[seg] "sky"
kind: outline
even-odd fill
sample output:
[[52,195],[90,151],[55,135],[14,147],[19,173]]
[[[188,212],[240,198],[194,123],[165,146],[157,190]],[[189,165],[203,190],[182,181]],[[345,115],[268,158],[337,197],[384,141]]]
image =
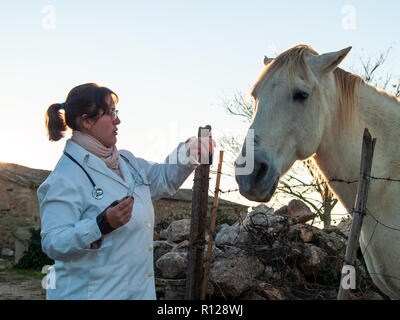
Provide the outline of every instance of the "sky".
[[[320,53],[334,51],[350,46],[354,47],[340,67],[360,69],[360,59],[374,59],[391,48],[382,72],[390,73],[393,79],[400,79],[400,45],[398,40],[400,25],[400,3],[396,1],[317,1],[205,0],[201,1],[153,0],[140,1],[66,0],[41,1],[35,0],[0,0],[0,128],[1,140],[0,161],[15,163],[34,168],[52,170],[61,156],[66,138],[54,143],[47,140],[44,122],[45,112],[50,104],[64,102],[69,91],[77,85],[88,82],[95,82],[116,92],[119,98],[120,123],[117,148],[130,150],[137,156],[160,162],[182,141],[197,134],[199,126],[211,125],[214,139],[227,135],[245,136],[248,124],[228,115],[222,106],[222,100],[231,97],[237,92],[247,93],[263,68],[262,61],[264,54],[271,57],[297,44],[308,44]],[[234,187],[234,182],[226,183],[226,189]],[[192,182],[189,178],[185,186],[191,187]]]

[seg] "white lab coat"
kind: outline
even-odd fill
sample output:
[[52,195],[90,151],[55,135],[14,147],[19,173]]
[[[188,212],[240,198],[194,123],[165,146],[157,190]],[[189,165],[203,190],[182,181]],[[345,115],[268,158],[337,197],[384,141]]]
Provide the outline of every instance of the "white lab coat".
[[[47,289],[47,299],[156,299],[153,263],[153,240],[154,212],[152,200],[168,195],[173,195],[187,178],[196,166],[196,162],[188,154],[184,143],[180,144],[163,164],[153,163],[133,156],[130,152],[121,150],[119,160],[120,170],[124,180],[107,167],[102,160],[69,139],[64,149],[85,168],[97,186],[103,189],[104,197],[98,201],[92,195],[92,184],[81,168],[65,155],[61,157],[54,170],[38,189],[38,197],[40,205],[42,250],[56,262],[48,276],[53,276]],[[128,223],[105,235],[100,248],[91,250],[90,244],[102,237],[95,218],[114,201],[127,196],[132,188],[135,176],[139,183],[134,189],[135,200],[131,218]]]

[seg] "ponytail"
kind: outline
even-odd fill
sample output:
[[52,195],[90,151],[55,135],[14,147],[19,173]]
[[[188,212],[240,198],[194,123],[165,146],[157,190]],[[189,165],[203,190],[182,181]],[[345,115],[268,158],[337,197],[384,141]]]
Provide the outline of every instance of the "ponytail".
[[51,105],[47,110],[45,117],[45,121],[48,137],[50,141],[57,141],[64,137],[65,132],[67,128],[65,121],[65,116],[60,111],[64,104],[57,103]]
[[[114,101],[115,105],[118,101],[118,96],[111,90],[105,87],[101,87],[94,83],[85,83],[87,84],[78,85],[70,91],[64,103],[60,104],[60,103],[53,104],[48,108],[45,116],[45,120],[48,137],[50,141],[57,141],[64,137],[67,128],[74,130],[80,130],[80,118],[84,113],[90,118],[95,118],[99,114],[99,110],[106,112],[109,108],[105,98],[110,95]],[[59,111],[64,108],[64,112]]]

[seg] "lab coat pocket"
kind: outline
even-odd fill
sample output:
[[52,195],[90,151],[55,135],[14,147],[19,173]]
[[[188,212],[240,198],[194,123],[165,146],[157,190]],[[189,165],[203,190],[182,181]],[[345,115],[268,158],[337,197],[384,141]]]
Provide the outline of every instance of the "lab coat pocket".
[[87,252],[90,252],[97,253],[101,251],[105,248],[110,247],[112,244],[112,237],[110,233],[109,235],[106,235],[100,242],[99,240],[92,243],[90,247],[90,248],[83,249]]
[[128,264],[115,264],[113,265],[107,265],[102,267],[94,268],[90,271],[89,279],[88,296],[88,300],[122,300],[127,299],[128,277]]

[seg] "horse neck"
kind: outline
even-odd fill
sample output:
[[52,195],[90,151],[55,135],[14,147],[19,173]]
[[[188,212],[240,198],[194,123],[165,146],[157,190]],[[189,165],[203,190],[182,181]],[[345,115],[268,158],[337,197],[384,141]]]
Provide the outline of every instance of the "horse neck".
[[[395,172],[400,172],[400,153],[395,146],[400,134],[400,105],[398,100],[383,93],[369,85],[361,82],[352,123],[347,125],[343,128],[339,128],[339,113],[333,114],[330,120],[326,125],[321,143],[314,157],[317,164],[329,181],[332,188],[347,209],[352,208],[357,190],[357,183],[348,183],[331,180],[343,180],[349,182],[359,179],[363,131],[367,127],[372,136],[377,139],[374,154],[372,174],[376,176],[388,177]],[[339,110],[339,105],[334,105],[332,110]],[[396,178],[400,178],[400,173],[396,173]]]

